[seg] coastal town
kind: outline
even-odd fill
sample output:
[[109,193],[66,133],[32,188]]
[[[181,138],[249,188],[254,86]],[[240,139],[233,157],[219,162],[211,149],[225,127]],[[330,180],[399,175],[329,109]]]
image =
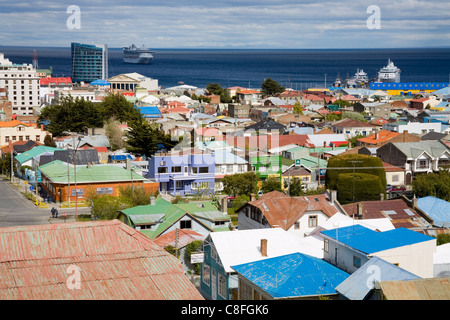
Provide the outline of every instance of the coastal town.
[[[288,88],[267,77],[256,87],[228,86],[212,83],[203,89],[187,82],[163,89],[155,79],[137,72],[109,75],[101,57],[90,71],[86,52],[94,52],[92,46],[72,43],[72,77],[54,77],[51,69],[39,69],[36,56],[29,64],[17,64],[0,52],[0,156],[1,186],[12,197],[0,196],[0,300],[230,300],[449,300],[450,292],[450,83],[401,82],[399,75],[388,77],[394,65],[390,59],[376,80],[370,82],[359,69],[353,78],[302,88]],[[13,220],[18,208],[7,206],[15,201],[27,206],[24,219]],[[29,223],[39,215],[40,223]]]

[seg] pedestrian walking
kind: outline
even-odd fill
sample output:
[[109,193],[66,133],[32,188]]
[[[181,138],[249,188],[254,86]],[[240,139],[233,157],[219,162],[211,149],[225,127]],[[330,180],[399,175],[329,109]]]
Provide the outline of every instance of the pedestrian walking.
[[58,216],[58,211],[55,207],[55,218],[59,217]]
[[56,217],[55,216],[55,209],[56,208],[52,207],[51,212],[52,218]]

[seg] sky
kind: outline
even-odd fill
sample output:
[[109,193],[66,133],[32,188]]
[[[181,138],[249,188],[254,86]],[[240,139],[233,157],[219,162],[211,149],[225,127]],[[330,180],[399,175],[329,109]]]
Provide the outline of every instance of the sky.
[[[69,47],[72,41],[93,44],[106,44],[111,48],[119,48],[133,44],[144,45],[150,48],[216,48],[281,49],[320,49],[442,47],[450,47],[450,0],[374,0],[362,1],[320,0],[314,1],[292,0],[230,0],[226,1],[204,0],[135,0],[130,2],[113,0],[50,1],[40,0],[26,2],[9,0],[0,0],[0,46],[42,46]],[[75,12],[71,9],[73,5],[77,6]],[[373,11],[373,6],[379,9]]]

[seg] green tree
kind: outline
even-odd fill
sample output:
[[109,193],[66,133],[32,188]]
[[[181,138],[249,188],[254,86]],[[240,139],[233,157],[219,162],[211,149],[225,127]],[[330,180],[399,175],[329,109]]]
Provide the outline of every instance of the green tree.
[[101,103],[99,103],[99,108],[101,112],[103,120],[107,121],[112,118],[116,120],[121,123],[126,122],[130,122],[139,120],[140,116],[140,112],[138,108],[136,108],[132,102],[127,101],[125,97],[121,95],[114,94],[110,94],[105,97]]
[[278,82],[270,78],[266,78],[263,82],[261,86],[261,93],[265,96],[276,96],[285,91],[285,87],[281,86]]
[[439,234],[437,237],[437,244],[438,246],[446,243],[450,243],[450,234],[446,233],[447,234]]
[[296,114],[303,115],[303,109],[299,101],[296,101],[294,104],[293,109],[293,113]]
[[42,109],[38,121],[41,124],[46,125],[46,129],[56,137],[64,135],[64,131],[79,132],[83,132],[87,128],[103,127],[103,117],[99,106],[90,101],[87,101],[82,98],[73,99],[71,95],[60,98],[59,104],[47,106]]
[[356,147],[357,143],[357,140],[361,138],[362,138],[366,137],[362,134],[358,133],[359,134],[356,134],[346,140],[350,143],[351,148],[352,148]]
[[301,196],[305,194],[303,191],[302,186],[301,180],[298,178],[292,178],[289,184],[287,180],[285,180],[284,184],[284,188],[287,189],[289,190],[287,191],[290,196]]
[[154,125],[149,124],[142,116],[139,120],[133,122],[129,125],[130,129],[124,134],[127,138],[127,144],[126,148],[129,152],[140,156],[144,155],[150,158],[158,149],[160,144],[164,145],[167,151],[171,149],[180,141],[172,141],[171,136],[167,134],[160,130]]
[[239,196],[232,201],[232,205],[231,207],[234,213],[237,210],[245,204],[250,201],[250,197],[244,194]]
[[111,147],[111,151],[115,151],[119,149],[121,149],[125,147],[126,143],[124,140],[124,136],[123,132],[119,127],[119,122],[117,121],[113,118],[112,118],[106,122],[105,129],[105,134],[107,137],[110,143]]
[[56,143],[55,142],[50,135],[47,134],[44,139],[44,145],[47,146],[52,147],[56,147]]
[[228,103],[232,102],[232,100],[228,92],[225,88],[222,88],[220,84],[216,83],[209,83],[206,88],[209,93],[215,95],[219,95],[221,103]]
[[262,184],[261,191],[262,189],[263,193],[267,193],[273,191],[278,191],[282,192],[282,187],[280,179],[277,177],[269,177],[262,182]]
[[450,201],[450,172],[442,168],[438,173],[422,174],[417,174],[412,182],[412,188],[414,193],[417,197],[421,197],[432,196],[439,198],[446,201]]
[[253,193],[257,193],[258,189],[258,179],[257,175],[253,172],[245,172],[247,173],[242,173],[231,175],[225,176],[222,180],[224,188],[224,192],[227,194],[236,196],[241,195],[245,195],[249,197]]
[[337,181],[337,192],[338,200],[341,204],[345,204],[360,201],[366,201],[379,200],[381,193],[385,194],[385,187],[383,187],[382,183],[379,177],[375,175],[362,173],[344,173],[339,175]]

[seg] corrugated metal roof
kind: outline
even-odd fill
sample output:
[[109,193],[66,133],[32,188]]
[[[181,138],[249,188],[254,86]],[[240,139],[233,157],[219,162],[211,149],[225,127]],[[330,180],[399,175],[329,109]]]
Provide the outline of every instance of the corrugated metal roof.
[[[420,279],[420,277],[409,272],[382,259],[375,256],[367,262],[336,287],[336,291],[337,291],[348,299],[353,300],[364,300],[374,287],[374,280],[378,281],[405,280]],[[373,270],[377,270],[376,274]]]
[[[184,274],[180,264],[176,259],[139,232],[117,220],[109,221],[84,222],[18,227],[0,228],[0,299],[4,300],[77,299],[123,299],[149,299],[203,299],[199,293]],[[71,265],[76,265],[80,271],[81,289],[69,289],[66,284],[71,274],[67,268]]]
[[380,284],[382,291],[387,300],[450,300],[450,276],[445,278],[431,278],[414,280],[404,281],[382,281]]

